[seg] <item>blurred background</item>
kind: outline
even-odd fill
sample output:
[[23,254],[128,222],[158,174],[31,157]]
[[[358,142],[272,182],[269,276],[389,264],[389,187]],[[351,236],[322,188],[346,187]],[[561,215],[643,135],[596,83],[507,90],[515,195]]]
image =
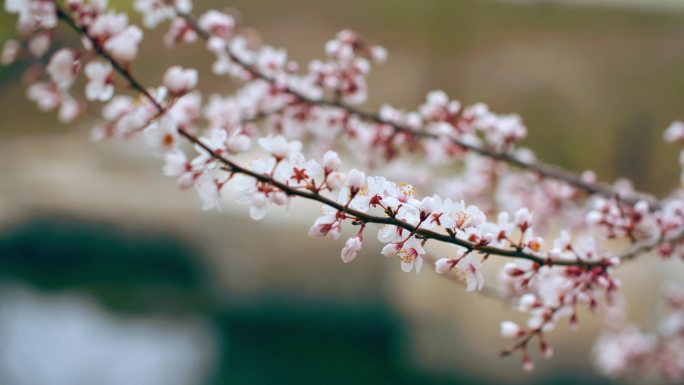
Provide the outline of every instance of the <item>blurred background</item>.
[[[378,384],[611,384],[596,374],[591,365],[591,344],[600,330],[599,317],[581,313],[581,334],[571,335],[563,325],[549,337],[557,356],[549,361],[536,357],[537,370],[531,374],[523,373],[517,356],[501,360],[496,353],[509,342],[498,337],[499,322],[504,319],[523,320],[515,311],[498,302],[470,293],[427,270],[419,276],[402,274],[395,262],[379,257],[378,244],[369,241],[356,262],[345,266],[338,257],[342,242],[307,238],[307,229],[320,208],[305,203],[290,213],[273,209],[263,222],[251,222],[245,210],[225,198],[224,213],[204,212],[195,193],[178,191],[143,143],[91,143],[88,135],[97,113],[68,126],[59,125],[52,114],[43,114],[23,97],[22,63],[0,70],[0,383],[9,385],[96,384],[339,384],[352,382]],[[512,0],[508,1],[450,0],[236,0],[194,2],[197,13],[211,7],[229,7],[240,15],[242,28],[253,28],[266,43],[287,48],[291,57],[303,63],[322,54],[323,43],[345,26],[388,48],[389,62],[372,70],[369,109],[384,102],[410,109],[421,103],[427,90],[440,89],[466,104],[485,100],[495,112],[521,114],[530,131],[525,144],[535,150],[541,159],[575,170],[594,169],[603,181],[628,176],[638,188],[662,196],[678,184],[678,149],[661,143],[662,132],[673,119],[684,119],[684,0]],[[647,330],[654,327],[659,284],[667,278],[684,284],[681,262],[659,263],[648,257],[620,269],[633,320]],[[134,71],[149,84],[158,84],[169,63],[199,67],[201,89],[226,93],[235,86],[229,80],[206,77],[213,58],[199,46],[169,50],[160,49],[162,30],[147,33]],[[0,15],[0,42],[12,35],[14,19]],[[58,45],[77,41],[64,27],[55,36]],[[119,10],[131,10],[129,1],[109,0]],[[496,266],[487,267],[488,284],[495,283]]]

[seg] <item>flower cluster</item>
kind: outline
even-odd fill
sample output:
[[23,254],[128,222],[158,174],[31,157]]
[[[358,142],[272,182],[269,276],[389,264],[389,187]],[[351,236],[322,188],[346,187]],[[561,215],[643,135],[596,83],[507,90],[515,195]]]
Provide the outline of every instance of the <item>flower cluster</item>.
[[594,209],[587,214],[586,221],[590,224],[601,228],[604,232],[606,238],[611,239],[622,237],[628,237],[633,240],[652,239],[655,228],[651,215],[651,211],[647,202],[641,200],[631,207],[615,199],[596,198],[594,204]]
[[334,39],[327,42],[325,46],[325,51],[329,59],[328,61],[315,60],[310,63],[309,69],[315,80],[315,84],[324,89],[333,93],[338,100],[350,104],[360,104],[365,102],[367,98],[367,85],[366,78],[370,70],[370,64],[367,58],[375,62],[381,63],[386,60],[387,52],[382,46],[367,46],[359,36],[350,30],[342,30]]
[[672,383],[680,383],[684,378],[684,288],[673,283],[665,284],[663,289],[664,315],[661,321],[658,333],[649,334],[641,332],[635,325],[614,325],[597,340],[594,349],[595,364],[600,371],[611,377],[619,377],[634,374],[642,376],[649,374],[655,374]]
[[574,331],[578,329],[579,321],[577,314],[578,307],[584,306],[593,312],[596,311],[602,298],[606,298],[610,304],[621,283],[610,275],[610,267],[619,264],[619,259],[606,257],[595,245],[592,238],[583,238],[573,244],[568,233],[564,231],[554,242],[554,246],[549,254],[560,260],[591,261],[605,262],[589,268],[576,266],[553,267],[536,265],[524,262],[510,262],[505,265],[500,275],[501,285],[505,292],[517,296],[518,310],[529,315],[525,328],[511,321],[504,321],[501,325],[501,336],[516,340],[515,344],[502,353],[509,354],[518,349],[523,350],[523,367],[530,371],[533,367],[528,350],[528,345],[535,336],[539,342],[540,352],[549,359],[554,351],[544,337],[544,333],[553,330],[559,321],[567,318],[570,329]]

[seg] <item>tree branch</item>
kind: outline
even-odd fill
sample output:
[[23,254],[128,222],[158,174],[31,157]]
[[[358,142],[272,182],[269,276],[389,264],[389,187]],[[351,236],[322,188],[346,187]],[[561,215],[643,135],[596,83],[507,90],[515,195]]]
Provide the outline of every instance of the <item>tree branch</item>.
[[[277,187],[289,196],[297,196],[324,204],[366,223],[373,223],[396,226],[404,229],[425,239],[431,239],[460,246],[470,251],[510,258],[526,259],[541,265],[568,266],[581,266],[587,268],[606,268],[610,264],[604,260],[595,262],[574,260],[554,260],[518,249],[505,249],[489,246],[482,246],[454,236],[418,227],[393,217],[381,217],[358,211],[315,192],[297,189],[274,179],[271,176],[257,173],[236,163],[222,155],[216,153],[196,136],[182,128],[178,127],[178,134],[205,151],[213,158],[223,164],[233,173],[247,175],[261,182]],[[91,42],[96,53],[111,63],[114,69],[129,83],[130,87],[140,93],[154,105],[160,115],[164,114],[166,110],[129,71],[108,53],[97,40],[90,36],[86,28],[78,26],[71,17],[58,5],[58,17],[73,29]]]
[[[461,148],[498,161],[526,170],[543,177],[564,182],[586,193],[599,195],[609,198],[615,198],[624,203],[632,206],[642,200],[647,201],[652,211],[660,207],[660,203],[649,194],[638,192],[626,196],[620,195],[611,185],[601,182],[588,182],[582,179],[580,175],[557,166],[538,162],[526,162],[507,152],[502,152],[465,142],[455,138],[450,138],[455,145]],[[363,120],[389,126],[393,128],[397,133],[405,133],[422,139],[439,139],[438,135],[423,131],[419,131],[403,125],[384,119],[378,114],[362,110],[344,103],[338,100],[312,99],[286,86],[278,85],[283,90],[300,101],[307,104],[340,109]],[[275,85],[277,80],[268,76],[235,55],[227,44],[225,51],[229,58],[240,66],[254,77]],[[208,40],[211,36],[208,32],[201,28],[193,15],[180,11],[172,1],[166,0],[167,4],[204,40]]]

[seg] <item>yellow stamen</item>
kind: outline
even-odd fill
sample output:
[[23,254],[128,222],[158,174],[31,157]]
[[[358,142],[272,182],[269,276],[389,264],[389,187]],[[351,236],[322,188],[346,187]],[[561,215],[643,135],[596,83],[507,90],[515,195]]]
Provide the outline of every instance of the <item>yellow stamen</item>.
[[412,263],[414,260],[414,253],[406,249],[402,248],[397,253],[398,257],[400,258],[402,262],[407,263]]
[[460,228],[467,220],[468,218],[468,214],[464,211],[458,211],[456,214],[456,226]]
[[409,196],[413,196],[415,192],[415,190],[413,186],[405,182],[401,182],[399,185],[399,187],[403,194]]

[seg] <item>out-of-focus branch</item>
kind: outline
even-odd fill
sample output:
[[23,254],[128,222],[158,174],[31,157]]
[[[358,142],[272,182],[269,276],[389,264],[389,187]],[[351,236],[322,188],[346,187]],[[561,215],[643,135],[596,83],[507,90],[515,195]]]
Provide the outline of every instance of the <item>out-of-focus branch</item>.
[[[523,160],[508,152],[502,152],[469,143],[455,138],[450,138],[455,145],[465,150],[529,171],[542,177],[561,181],[589,194],[595,194],[610,198],[614,198],[625,204],[633,205],[642,200],[647,201],[652,211],[660,207],[659,202],[650,194],[635,192],[627,196],[619,194],[611,185],[601,182],[590,182],[585,180],[578,174],[555,165],[538,162],[530,162]],[[420,131],[385,119],[378,114],[359,109],[353,106],[341,102],[339,98],[331,100],[319,99],[312,99],[293,89],[279,84],[278,87],[301,102],[307,104],[340,109],[363,120],[389,126],[397,132],[414,136],[418,138],[437,139],[438,135],[424,131]],[[236,63],[249,73],[252,77],[264,80],[272,84],[276,84],[276,79],[268,76],[236,55],[227,44],[225,52],[231,60]],[[188,25],[204,40],[208,40],[211,36],[207,31],[201,28],[194,16],[178,9],[173,2],[167,0],[167,4],[174,9],[177,15],[185,20]]]

